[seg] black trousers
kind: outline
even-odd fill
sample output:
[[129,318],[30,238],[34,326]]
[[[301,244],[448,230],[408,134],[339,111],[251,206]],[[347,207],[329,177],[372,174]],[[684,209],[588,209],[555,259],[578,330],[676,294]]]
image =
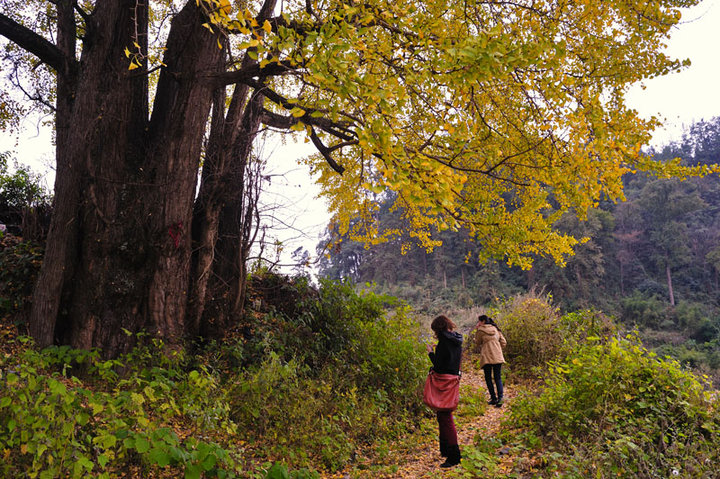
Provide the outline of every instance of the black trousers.
[[483,367],[486,383],[491,400],[495,400],[503,397],[503,387],[501,375],[501,371],[502,363],[498,364],[485,364]]

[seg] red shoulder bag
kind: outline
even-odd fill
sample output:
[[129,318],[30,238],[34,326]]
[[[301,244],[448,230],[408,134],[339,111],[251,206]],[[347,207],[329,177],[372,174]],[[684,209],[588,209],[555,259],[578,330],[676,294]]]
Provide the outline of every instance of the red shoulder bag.
[[425,384],[423,394],[423,400],[426,405],[435,411],[454,411],[457,407],[459,400],[459,393],[460,375],[440,374],[436,373],[432,370],[429,371]]

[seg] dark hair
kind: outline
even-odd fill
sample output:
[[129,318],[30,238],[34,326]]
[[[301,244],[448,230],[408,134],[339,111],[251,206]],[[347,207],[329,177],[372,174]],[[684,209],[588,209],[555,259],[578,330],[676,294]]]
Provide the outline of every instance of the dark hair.
[[478,321],[482,321],[486,324],[492,325],[493,326],[499,331],[501,330],[500,329],[497,325],[492,318],[484,314],[483,314],[478,317]]
[[443,315],[439,315],[432,321],[431,325],[431,329],[435,332],[436,336],[442,331],[451,331],[455,329],[455,325],[450,319]]

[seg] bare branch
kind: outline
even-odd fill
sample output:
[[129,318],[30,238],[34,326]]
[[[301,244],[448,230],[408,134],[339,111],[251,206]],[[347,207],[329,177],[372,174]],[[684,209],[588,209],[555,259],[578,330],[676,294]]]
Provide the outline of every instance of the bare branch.
[[269,63],[266,67],[261,67],[256,62],[243,67],[239,70],[212,75],[213,81],[219,86],[229,85],[239,83],[249,84],[259,77],[264,77],[284,75],[290,73],[296,69],[290,62]]
[[0,13],[0,34],[35,56],[59,73],[64,73],[69,70],[65,67],[76,63],[62,53],[59,48],[41,36],[24,26],[19,24],[8,17]]
[[345,168],[337,163],[331,156],[330,154],[332,150],[325,146],[315,132],[314,128],[311,128],[311,139],[313,143],[318,150],[322,155],[330,166],[338,173],[342,175],[345,170]]

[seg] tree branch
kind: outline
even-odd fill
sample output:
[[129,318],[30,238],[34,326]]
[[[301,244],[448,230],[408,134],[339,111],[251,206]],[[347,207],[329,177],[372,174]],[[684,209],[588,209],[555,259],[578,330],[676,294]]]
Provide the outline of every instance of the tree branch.
[[215,86],[224,86],[239,83],[249,84],[249,82],[256,78],[281,75],[289,73],[295,69],[290,62],[281,62],[277,63],[272,63],[260,68],[259,64],[255,63],[245,66],[236,71],[226,72],[218,74],[213,74],[212,79],[218,84]]
[[[290,111],[295,107],[303,109],[306,113],[300,117],[287,117],[267,111],[266,111],[268,122],[263,121],[265,124],[279,128],[287,128],[299,122],[311,125],[317,126],[327,132],[345,141],[352,141],[356,138],[350,127],[353,123],[347,122],[333,121],[323,117],[314,117],[313,114],[318,112],[325,114],[326,112],[305,106],[290,100],[284,97],[260,82],[249,80],[245,84],[257,90],[270,101]],[[350,117],[350,115],[346,114],[344,115]]]
[[[353,138],[347,141],[331,147],[325,146],[320,139],[313,128],[311,128],[311,139],[314,145],[333,169],[340,174],[344,174],[345,168],[337,163],[331,156],[331,153],[337,149],[357,143]],[[302,119],[289,116],[284,116],[264,109],[261,115],[262,123],[276,128],[287,129],[298,123]],[[327,132],[328,129],[315,124]],[[317,118],[312,120],[318,120]]]
[[60,49],[50,42],[26,27],[17,23],[8,17],[0,13],[0,34],[16,44],[23,49],[34,55],[57,72],[61,74],[66,73],[66,64],[75,64],[69,58],[64,55]]
[[345,168],[337,163],[330,154],[332,151],[323,144],[313,128],[311,128],[311,139],[313,143],[318,150],[322,155],[333,170],[342,175],[345,170]]
[[82,9],[79,5],[75,4],[74,9],[86,22],[90,22],[91,18],[90,14],[89,14]]
[[276,128],[281,129],[288,129],[298,122],[298,119],[293,117],[281,115],[277,113],[264,109],[261,116],[261,120],[263,124]]

